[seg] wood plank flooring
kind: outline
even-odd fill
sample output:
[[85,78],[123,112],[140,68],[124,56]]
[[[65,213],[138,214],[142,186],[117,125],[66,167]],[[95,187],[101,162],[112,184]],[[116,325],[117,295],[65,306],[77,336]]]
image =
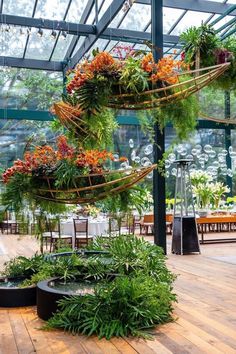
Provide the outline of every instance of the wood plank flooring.
[[[178,302],[175,306],[174,316],[176,321],[156,328],[153,332],[154,340],[147,341],[128,338],[114,338],[110,341],[98,340],[95,336],[88,338],[81,336],[75,336],[59,331],[50,331],[46,332],[39,329],[43,322],[37,318],[35,307],[6,309],[0,307],[0,354],[13,354],[17,353],[24,354],[34,353],[45,354],[49,353],[62,354],[114,354],[120,353],[129,354],[137,353],[144,354],[167,354],[174,353],[178,354],[221,353],[227,354],[236,353],[236,243],[230,244],[201,245],[201,255],[194,255],[178,256],[169,254],[167,262],[168,266],[177,276],[174,289],[178,296]],[[0,270],[5,261],[20,254],[29,256],[39,249],[35,239],[27,236],[0,235]]]

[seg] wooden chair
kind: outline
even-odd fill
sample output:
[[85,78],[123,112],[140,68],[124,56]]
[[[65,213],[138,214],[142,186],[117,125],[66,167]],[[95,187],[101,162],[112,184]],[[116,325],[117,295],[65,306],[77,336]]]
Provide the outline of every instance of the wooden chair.
[[50,252],[55,250],[56,249],[61,247],[63,242],[65,242],[72,246],[72,235],[65,235],[61,234],[60,223],[60,219],[58,218],[54,219],[49,219],[47,220],[49,232],[50,232]]
[[91,241],[93,237],[88,235],[88,219],[73,219],[74,227],[75,243],[75,247],[78,248],[83,247],[88,245],[89,241]]
[[119,219],[113,218],[109,218],[109,226],[108,230],[109,236],[116,236],[121,234],[121,223],[117,220]]
[[[151,235],[153,234],[154,220],[154,215],[152,214],[144,215],[143,220],[140,224],[140,234],[145,235]],[[150,230],[151,232],[148,231]]]

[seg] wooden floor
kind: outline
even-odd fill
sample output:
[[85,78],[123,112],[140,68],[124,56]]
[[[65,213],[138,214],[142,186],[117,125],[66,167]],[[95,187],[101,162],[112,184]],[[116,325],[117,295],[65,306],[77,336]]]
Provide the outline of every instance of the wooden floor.
[[[60,331],[45,332],[38,329],[43,322],[38,319],[34,308],[0,309],[0,354],[54,353],[59,354],[69,353],[78,354],[82,353],[101,354],[125,353],[130,354],[134,353],[147,354],[156,353],[161,354],[168,353],[191,354],[200,353],[225,354],[236,353],[236,243],[201,245],[201,255],[188,255],[184,256],[168,255],[168,267],[178,275],[174,289],[178,296],[178,304],[176,304],[174,313],[176,321],[157,328],[154,333],[155,340],[151,341],[128,339],[119,339],[115,338],[110,341],[99,340],[95,337],[89,338],[67,334]],[[18,241],[16,236],[8,235],[0,235],[0,268],[4,261],[18,254],[30,255],[38,248],[35,240],[28,237],[21,237]]]

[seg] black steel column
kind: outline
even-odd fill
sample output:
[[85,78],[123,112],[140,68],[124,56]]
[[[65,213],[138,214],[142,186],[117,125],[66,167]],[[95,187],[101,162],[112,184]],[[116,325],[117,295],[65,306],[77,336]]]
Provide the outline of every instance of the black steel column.
[[[225,118],[230,118],[231,114],[230,99],[230,91],[225,91]],[[231,147],[231,130],[230,126],[226,126],[225,131],[225,148],[227,151],[230,145]],[[230,193],[228,193],[228,196],[232,196],[232,177],[231,177],[227,175],[226,178],[226,183],[230,189]],[[227,169],[232,169],[232,165],[230,155],[229,157],[229,153],[226,157],[226,161]]]
[[[165,199],[165,178],[156,170],[154,171],[153,184],[154,210],[154,243],[162,247],[166,254],[166,222]],[[151,14],[152,26],[152,36],[153,52],[154,60],[157,61],[162,57],[163,53],[163,14],[162,10],[163,4],[163,0],[152,0],[151,4],[152,8]],[[155,132],[154,151],[154,162],[158,164],[158,161],[162,159],[165,147],[164,130],[160,131],[158,124],[155,124],[154,128]]]

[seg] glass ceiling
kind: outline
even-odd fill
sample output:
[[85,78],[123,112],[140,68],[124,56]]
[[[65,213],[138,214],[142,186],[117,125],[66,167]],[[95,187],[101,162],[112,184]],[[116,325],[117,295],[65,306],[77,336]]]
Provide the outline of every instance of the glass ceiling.
[[[2,7],[0,7],[2,14],[39,19],[42,21],[49,19],[55,21],[55,29],[43,29],[10,25],[4,22],[4,16],[1,17],[0,44],[1,56],[25,59],[31,59],[56,62],[61,62],[74,55],[81,47],[87,38],[79,33],[70,34],[56,30],[57,21],[64,21],[77,24],[82,23],[93,25],[100,21],[105,12],[110,10],[110,5],[117,0],[94,0],[90,7],[91,0],[2,0]],[[176,43],[172,43],[168,40],[168,36],[179,36],[181,32],[193,25],[199,26],[202,22],[210,23],[221,15],[207,10],[213,8],[207,5],[215,3],[219,6],[219,3],[231,5],[236,4],[236,0],[211,0],[189,1],[173,0],[173,7],[171,7],[171,1],[168,1],[168,7],[163,7],[163,29],[167,39],[164,45],[164,53],[173,53]],[[124,6],[114,17],[112,21],[109,21],[108,28],[118,28],[122,30],[151,32],[151,6],[140,0],[134,0],[132,7]],[[92,49],[98,47],[102,50],[107,50],[111,51],[115,45],[121,44],[111,35],[104,38],[100,38],[95,42],[90,50],[86,55],[88,56]],[[214,29],[221,29],[220,33],[224,34],[228,28],[223,29],[220,28],[235,17],[230,14],[214,25]],[[138,49],[147,47],[138,39],[135,43],[124,43],[129,44]],[[206,6],[201,5],[201,12],[197,10],[197,3],[206,3]],[[193,3],[196,3],[193,11]],[[232,29],[233,23],[229,28]],[[122,40],[122,36],[118,39]]]

